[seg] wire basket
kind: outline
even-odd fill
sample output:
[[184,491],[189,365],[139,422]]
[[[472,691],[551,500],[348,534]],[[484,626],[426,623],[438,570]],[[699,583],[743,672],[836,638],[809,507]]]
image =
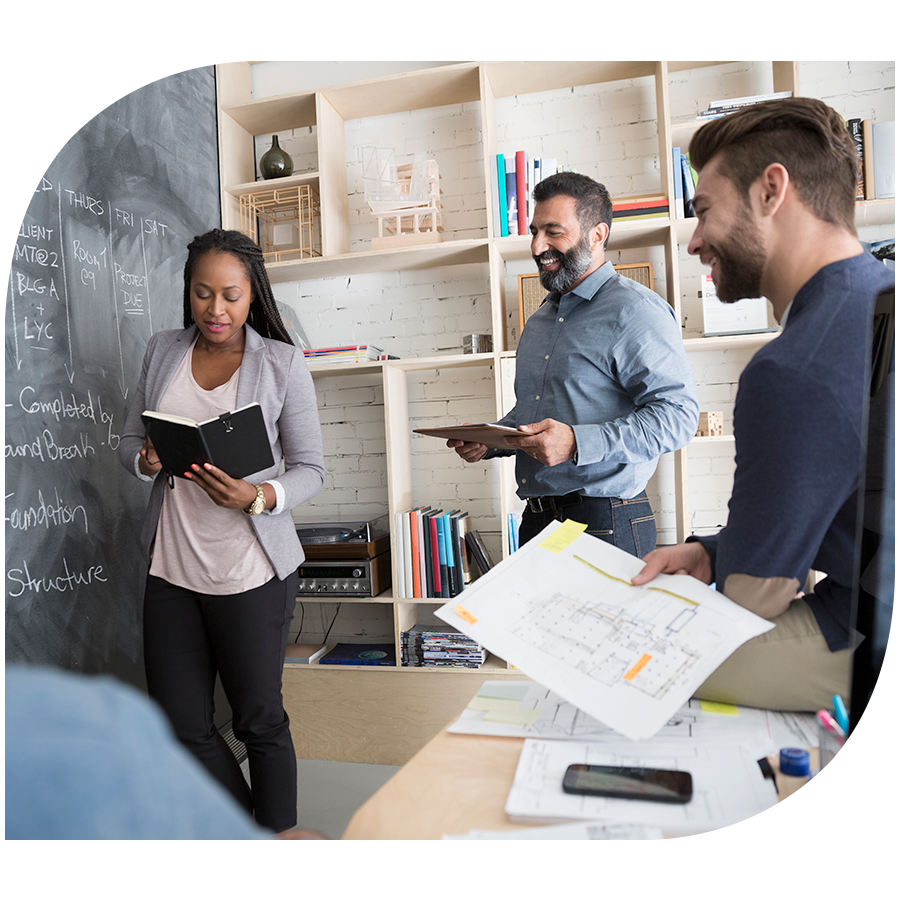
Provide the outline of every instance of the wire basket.
[[844,790],[844,764],[847,758],[847,738],[837,734],[819,722],[819,804],[826,819],[834,815]]

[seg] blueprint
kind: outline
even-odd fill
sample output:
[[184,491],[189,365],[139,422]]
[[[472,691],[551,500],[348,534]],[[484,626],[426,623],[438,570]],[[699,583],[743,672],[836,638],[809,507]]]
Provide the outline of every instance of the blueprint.
[[[448,732],[481,735],[599,742],[608,744],[621,743],[622,737],[611,728],[579,709],[548,689],[533,682],[498,681],[486,681],[456,721],[448,727]],[[652,742],[733,744],[742,746],[757,758],[777,753],[784,746],[818,747],[818,731],[814,714],[773,711],[706,702],[691,698],[669,718]],[[642,741],[632,746],[637,751],[649,741]]]
[[[777,798],[772,782],[764,778],[752,754],[740,746],[710,744],[689,746],[658,741],[637,751],[634,744],[603,745],[592,742],[525,740],[505,810],[511,820],[547,824],[581,820],[616,822],[659,827],[666,837],[700,833],[739,822],[775,805]],[[642,766],[691,772],[693,782],[693,797],[687,804],[672,804],[630,799],[621,799],[565,793],[561,787],[567,766],[572,763]]]
[[690,576],[661,575],[639,588],[629,580],[643,568],[642,561],[586,533],[582,524],[555,522],[435,613],[438,617],[457,628],[597,720],[635,741],[654,736],[714,669],[745,641],[774,627]]

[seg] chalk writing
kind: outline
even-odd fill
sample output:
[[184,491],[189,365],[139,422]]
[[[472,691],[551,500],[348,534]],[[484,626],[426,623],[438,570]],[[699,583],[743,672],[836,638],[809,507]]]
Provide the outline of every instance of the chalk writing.
[[[47,529],[69,525],[77,521],[83,523],[84,533],[88,534],[88,516],[85,508],[82,504],[71,505],[61,499],[58,490],[54,488],[55,501],[47,502],[41,490],[37,492],[37,505],[14,509],[7,514],[6,521],[13,530],[26,531],[35,527],[43,527]],[[15,496],[13,492],[5,496],[7,500]]]

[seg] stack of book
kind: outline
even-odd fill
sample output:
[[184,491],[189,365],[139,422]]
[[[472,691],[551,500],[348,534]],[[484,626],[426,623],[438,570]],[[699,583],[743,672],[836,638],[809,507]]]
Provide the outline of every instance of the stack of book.
[[699,113],[697,118],[703,120],[718,118],[734,112],[747,106],[754,105],[765,101],[788,98],[792,96],[791,90],[773,93],[756,95],[745,97],[711,101],[708,109]]
[[309,365],[322,364],[355,363],[384,359],[388,357],[383,350],[372,345],[349,345],[345,346],[304,350],[304,357]]
[[496,165],[491,168],[492,194],[496,201],[492,210],[495,236],[527,235],[533,210],[532,192],[537,183],[560,170],[556,158],[533,158],[525,151],[518,151],[513,155],[496,154]]
[[640,220],[654,218],[668,218],[669,214],[668,200],[666,194],[650,194],[641,196],[624,197],[613,201],[613,223]]
[[472,573],[465,535],[472,530],[468,512],[456,510],[446,512],[428,507],[421,507],[396,514],[396,545],[393,550],[397,559],[398,582],[396,596],[400,598],[449,598],[457,596],[471,581]]
[[487,654],[485,649],[475,641],[452,627],[443,624],[438,626],[417,625],[407,631],[401,633],[401,664],[405,666],[422,667],[454,667],[479,668],[485,661]]

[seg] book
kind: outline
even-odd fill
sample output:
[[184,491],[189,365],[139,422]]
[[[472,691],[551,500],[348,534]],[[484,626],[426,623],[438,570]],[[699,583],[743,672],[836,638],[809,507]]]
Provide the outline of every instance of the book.
[[699,293],[703,307],[704,337],[765,332],[777,330],[769,327],[767,299],[763,298],[746,298],[734,303],[722,303],[718,298],[715,285],[709,272],[705,272],[700,277],[700,288]]
[[859,161],[859,165],[858,180],[856,198],[859,200],[865,200],[865,181],[862,119],[858,118],[852,118],[847,121],[848,130],[855,144]]
[[503,154],[497,154],[496,161],[497,165],[498,187],[497,193],[498,207],[498,217],[500,221],[500,231],[497,233],[501,236],[509,236],[507,207],[505,158]]
[[482,443],[493,449],[513,449],[503,441],[506,435],[522,435],[517,429],[508,427],[485,423],[464,425],[444,426],[424,429],[420,428],[413,429],[414,433],[446,439],[456,439],[465,441]]
[[440,524],[440,510],[427,512],[425,521],[428,527],[427,552],[428,588],[426,596],[431,597],[441,597],[442,579],[443,574],[441,569],[439,548],[440,536],[439,532]]
[[895,197],[895,182],[896,178],[895,161],[895,121],[889,121],[872,123],[872,158],[874,174],[874,199],[891,199]]
[[199,423],[189,418],[146,410],[141,415],[143,424],[166,473],[182,478],[193,464],[202,465],[207,462],[221,469],[233,478],[241,478],[275,465],[261,406],[254,402],[237,410],[225,413]]
[[333,649],[321,656],[318,661],[320,665],[371,665],[392,666],[396,664],[395,646],[391,643],[356,644],[338,643]]
[[440,576],[440,581],[437,596],[444,598],[449,598],[449,583],[446,540],[446,532],[443,515],[436,518],[436,532],[438,552]]
[[630,214],[624,215],[614,215],[612,220],[618,223],[648,219],[661,218],[669,218],[668,206],[664,208],[654,211],[634,211]]
[[412,593],[409,595],[413,598],[421,598],[423,595],[421,591],[421,576],[419,546],[419,511],[415,509],[408,511],[410,530],[410,539],[412,574]]
[[668,199],[665,194],[656,193],[652,194],[627,196],[612,201],[612,206],[614,210],[619,209],[653,206],[668,205]]
[[407,598],[414,598],[413,585],[412,552],[411,535],[411,523],[409,513],[401,513],[403,532],[403,560],[405,592],[404,596]]
[[464,590],[466,582],[463,562],[464,550],[464,532],[461,532],[461,521],[467,517],[467,512],[456,511],[450,515],[451,541],[454,555],[453,580],[455,592],[454,597]]
[[693,206],[693,200],[695,192],[695,183],[692,170],[688,156],[685,154],[681,154],[681,173],[683,182],[684,204],[685,218],[695,217]]
[[496,165],[490,166],[491,184],[491,195],[495,201],[492,205],[492,214],[493,236],[498,237],[503,235],[500,222],[500,207],[498,202],[499,190],[499,185],[498,174]]
[[461,585],[463,590],[471,583],[473,576],[470,565],[470,553],[466,539],[466,534],[471,528],[471,519],[467,512],[459,517],[458,521],[459,543],[458,542],[460,560],[462,572],[462,578]]
[[505,163],[506,194],[507,208],[508,233],[511,235],[518,235],[517,185],[516,178],[516,165],[514,156],[505,156]]
[[871,119],[864,119],[862,123],[863,133],[863,147],[864,163],[863,161],[865,199],[870,200],[875,199],[875,185],[874,170],[873,147],[873,123]]
[[528,233],[528,200],[529,194],[528,161],[528,154],[524,151],[516,151],[515,156],[516,190],[517,198],[517,229],[520,236]]
[[407,597],[406,588],[404,555],[405,549],[403,522],[403,513],[395,513],[395,527],[394,552],[396,561],[397,581],[397,596],[401,598]]
[[[633,209],[613,210],[613,221],[659,215],[664,216],[669,216],[669,208],[667,204],[653,207],[640,207]],[[679,175],[679,181],[683,180],[681,175]],[[682,214],[681,218],[685,218]]]
[[791,90],[773,93],[723,100],[711,101],[707,110],[699,113],[697,118],[705,120],[724,116],[748,106],[771,100],[788,98],[792,96]]
[[481,536],[476,530],[469,530],[466,534],[466,539],[467,545],[472,552],[474,558],[482,574],[486,574],[492,567],[493,563]]
[[305,644],[289,643],[286,645],[285,658],[285,665],[296,664],[309,664],[315,662],[335,645],[317,644]]
[[672,151],[673,161],[673,171],[674,197],[676,218],[681,219],[685,218],[685,207],[683,185],[683,174],[680,147],[673,147]]

